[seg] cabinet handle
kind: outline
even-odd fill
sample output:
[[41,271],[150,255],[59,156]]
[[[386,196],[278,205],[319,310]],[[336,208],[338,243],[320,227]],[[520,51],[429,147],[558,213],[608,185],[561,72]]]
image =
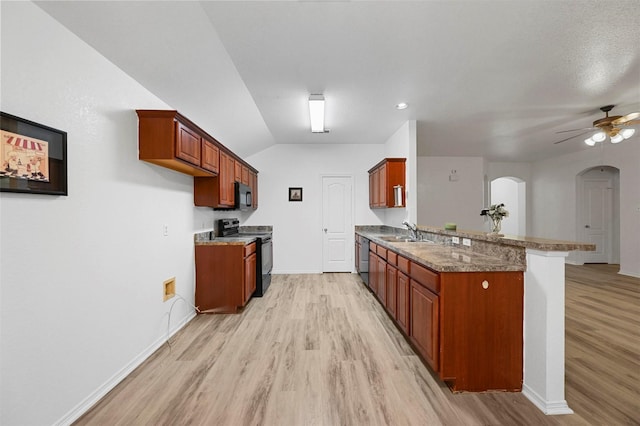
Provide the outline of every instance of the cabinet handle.
[[486,280],[485,279],[482,283],[482,285],[483,289],[487,290],[489,286],[489,282]]

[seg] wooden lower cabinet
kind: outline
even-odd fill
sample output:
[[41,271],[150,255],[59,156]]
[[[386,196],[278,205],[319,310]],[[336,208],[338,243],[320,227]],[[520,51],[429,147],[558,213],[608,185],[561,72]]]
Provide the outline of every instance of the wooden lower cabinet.
[[195,305],[202,311],[206,313],[235,313],[240,308],[244,306],[251,297],[256,287],[256,242],[245,245],[240,244],[226,245],[195,245],[196,280]]
[[245,290],[244,295],[244,304],[246,304],[256,290],[256,266],[257,256],[255,252],[255,246],[254,248],[254,252],[245,258],[245,263],[244,270],[245,274],[244,287]]
[[523,370],[523,306],[524,288],[522,272],[453,272],[440,274],[440,364],[439,373],[441,378],[448,382],[453,391],[482,391],[491,390],[518,391],[522,390]]
[[369,256],[369,286],[423,359],[454,391],[521,391],[523,376],[523,314],[524,278],[522,272],[436,272],[380,245],[371,242]]
[[376,270],[377,280],[377,295],[383,306],[386,306],[387,301],[386,290],[387,292],[386,281],[386,260],[376,255],[377,266]]
[[402,272],[398,270],[396,285],[396,314],[395,318],[400,329],[408,336],[410,332],[410,308],[409,304],[410,298],[410,278]]
[[378,291],[377,286],[378,288],[378,266],[377,255],[375,254],[375,250],[376,244],[370,242],[369,263],[369,286],[373,293],[377,295]]
[[439,371],[439,315],[439,297],[427,289],[417,282],[411,279],[410,282],[410,338],[412,342],[417,348],[429,365],[435,372]]
[[396,318],[397,306],[397,283],[398,271],[396,267],[390,264],[386,264],[386,302],[385,306],[387,310],[393,318]]

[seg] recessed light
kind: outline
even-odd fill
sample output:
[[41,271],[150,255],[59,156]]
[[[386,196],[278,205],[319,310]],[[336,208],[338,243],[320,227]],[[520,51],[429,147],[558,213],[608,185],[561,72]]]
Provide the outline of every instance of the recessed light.
[[401,110],[405,109],[409,106],[407,105],[409,104],[402,102],[396,105],[396,109]]

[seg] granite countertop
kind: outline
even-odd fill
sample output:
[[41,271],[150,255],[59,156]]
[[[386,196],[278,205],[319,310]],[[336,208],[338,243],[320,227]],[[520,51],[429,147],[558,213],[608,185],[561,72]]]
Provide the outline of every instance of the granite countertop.
[[205,232],[194,234],[194,242],[196,246],[201,245],[246,245],[257,240],[255,236],[240,236],[240,235],[232,237],[217,237],[211,238],[211,234],[208,230],[207,232]]
[[440,228],[418,225],[418,230],[426,232],[430,232],[445,235],[453,236],[503,244],[508,245],[544,251],[573,251],[577,250],[584,251],[595,251],[595,244],[541,238],[524,236],[508,235],[494,235],[484,232],[460,230],[452,231],[444,230]]
[[386,233],[362,231],[356,231],[356,233],[383,247],[389,248],[402,255],[437,272],[476,272],[499,271],[525,271],[525,265],[505,260],[499,257],[486,255],[446,244],[430,242],[420,242],[386,241],[381,238],[397,235],[397,233]]

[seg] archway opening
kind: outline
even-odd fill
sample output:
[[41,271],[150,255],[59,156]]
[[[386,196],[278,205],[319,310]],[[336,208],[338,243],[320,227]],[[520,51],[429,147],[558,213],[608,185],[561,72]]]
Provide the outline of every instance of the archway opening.
[[519,178],[509,176],[497,178],[491,181],[490,188],[490,204],[497,204],[504,203],[505,207],[509,212],[509,216],[504,219],[502,223],[502,232],[505,234],[526,236],[526,182]]

